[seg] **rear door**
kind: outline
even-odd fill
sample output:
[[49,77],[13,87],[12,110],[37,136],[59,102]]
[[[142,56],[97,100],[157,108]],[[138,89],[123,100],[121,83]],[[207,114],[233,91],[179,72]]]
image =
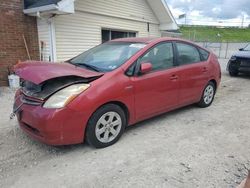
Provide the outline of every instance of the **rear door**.
[[195,102],[199,101],[204,88],[206,85],[208,81],[209,77],[208,62],[202,60],[200,53],[197,47],[187,43],[177,42],[176,41],[177,60],[179,65],[179,69],[178,73],[180,77],[180,97],[179,101],[181,106]]
[[168,110],[173,108],[178,104],[179,82],[178,76],[176,73],[177,69],[174,63],[174,57],[173,46],[171,42],[165,42],[157,45],[149,50],[147,53],[137,60],[137,67],[142,63],[149,62],[152,64],[152,71],[148,73],[142,75],[140,74],[132,78],[134,83],[135,93],[135,102],[136,114],[137,120],[141,120],[150,117],[154,115]]

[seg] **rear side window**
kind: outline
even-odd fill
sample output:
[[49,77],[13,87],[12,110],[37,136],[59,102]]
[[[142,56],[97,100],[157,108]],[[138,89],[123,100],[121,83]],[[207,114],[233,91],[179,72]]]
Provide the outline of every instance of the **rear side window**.
[[182,43],[176,43],[176,46],[178,51],[179,57],[178,56],[178,61],[180,65],[192,64],[193,63],[200,62],[201,60],[200,54],[196,47],[193,46],[188,44]]
[[209,52],[200,48],[199,47],[199,51],[201,55],[201,60],[203,61],[207,61],[209,56]]

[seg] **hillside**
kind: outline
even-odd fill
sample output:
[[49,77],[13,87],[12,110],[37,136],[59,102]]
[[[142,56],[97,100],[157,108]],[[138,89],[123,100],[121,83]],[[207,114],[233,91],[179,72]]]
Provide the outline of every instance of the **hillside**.
[[195,41],[200,41],[219,42],[250,42],[250,29],[248,28],[244,29],[236,28],[220,28],[205,26],[181,26],[180,29],[183,35],[183,38],[189,39]]

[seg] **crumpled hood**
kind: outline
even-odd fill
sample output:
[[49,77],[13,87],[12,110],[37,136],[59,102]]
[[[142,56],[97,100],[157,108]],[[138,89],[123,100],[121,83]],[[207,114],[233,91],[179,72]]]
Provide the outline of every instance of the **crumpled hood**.
[[232,56],[243,58],[250,58],[250,51],[240,51],[236,53]]
[[17,75],[25,80],[27,80],[36,84],[39,84],[47,80],[49,80],[55,78],[67,76],[76,76],[84,78],[91,78],[101,76],[104,74],[102,73],[96,72],[82,68],[74,66],[74,65],[67,63],[53,63],[49,62],[29,61],[25,61],[27,62],[20,63],[16,65],[14,70]]

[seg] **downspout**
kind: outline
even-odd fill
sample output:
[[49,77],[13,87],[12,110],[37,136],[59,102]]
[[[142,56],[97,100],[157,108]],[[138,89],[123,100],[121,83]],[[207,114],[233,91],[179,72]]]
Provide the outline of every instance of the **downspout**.
[[55,15],[52,16],[48,18],[49,17],[42,17],[38,11],[37,14],[36,14],[38,18],[45,20],[48,25],[49,39],[49,61],[54,62],[58,61],[57,60],[56,49],[56,41],[55,28],[54,19]]
[[56,48],[56,38],[55,31],[54,16],[50,18],[49,17],[47,21],[49,26],[49,30],[50,44],[50,57],[51,55],[50,61],[55,62],[57,61]]

